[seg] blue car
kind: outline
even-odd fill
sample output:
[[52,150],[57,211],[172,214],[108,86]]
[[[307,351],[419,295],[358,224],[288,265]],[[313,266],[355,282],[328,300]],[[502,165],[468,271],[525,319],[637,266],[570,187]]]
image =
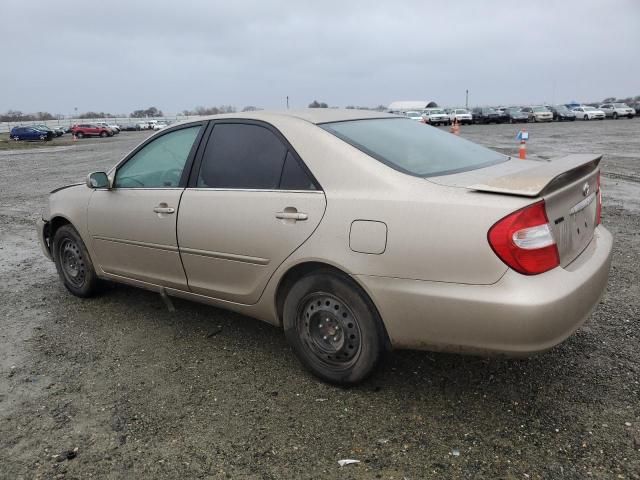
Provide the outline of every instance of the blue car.
[[45,141],[52,140],[53,136],[53,132],[49,131],[45,131],[32,127],[14,127],[10,132],[10,138],[16,140],[38,140]]

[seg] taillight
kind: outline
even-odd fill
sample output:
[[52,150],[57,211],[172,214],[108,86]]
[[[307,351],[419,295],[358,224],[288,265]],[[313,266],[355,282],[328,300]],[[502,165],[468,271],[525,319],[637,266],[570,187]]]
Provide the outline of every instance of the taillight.
[[560,263],[558,250],[548,220],[545,209],[545,204],[544,200],[512,213],[495,223],[488,232],[488,242],[498,257],[513,270],[525,275],[534,275],[542,273],[557,267]]
[[600,225],[601,221],[602,202],[601,185],[601,173],[602,172],[598,171],[597,180],[597,194],[596,192],[597,200],[596,211],[595,226]]

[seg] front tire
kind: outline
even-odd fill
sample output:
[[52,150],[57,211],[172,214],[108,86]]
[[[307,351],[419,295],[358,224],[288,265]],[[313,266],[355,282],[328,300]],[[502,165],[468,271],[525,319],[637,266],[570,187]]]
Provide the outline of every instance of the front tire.
[[585,115],[584,118],[585,121],[588,121],[590,119],[588,115]]
[[108,133],[104,131],[100,133],[100,137],[104,138],[108,136]]
[[370,375],[378,363],[385,349],[385,336],[383,324],[370,299],[353,280],[346,276],[327,270],[323,270],[304,276],[291,288],[285,300],[283,312],[283,322],[286,337],[294,352],[303,365],[316,376],[330,383],[348,385],[360,382]]
[[76,137],[81,139],[82,138],[84,137],[84,133],[82,132],[77,132],[75,135]]
[[615,120],[619,119],[618,118],[618,114],[617,112],[613,112],[612,117]]
[[53,241],[52,252],[57,271],[64,285],[70,293],[76,296],[84,298],[94,295],[97,291],[99,280],[85,245],[77,231],[70,225],[64,225],[56,231]]

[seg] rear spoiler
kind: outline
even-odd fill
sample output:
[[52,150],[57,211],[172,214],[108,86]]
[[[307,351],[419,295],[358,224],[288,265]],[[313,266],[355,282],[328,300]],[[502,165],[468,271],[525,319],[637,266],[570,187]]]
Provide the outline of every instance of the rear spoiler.
[[466,188],[477,191],[532,197],[536,197],[567,184],[583,176],[596,169],[602,158],[602,155],[584,154],[573,154],[556,158],[529,169],[490,179],[485,182],[472,185]]

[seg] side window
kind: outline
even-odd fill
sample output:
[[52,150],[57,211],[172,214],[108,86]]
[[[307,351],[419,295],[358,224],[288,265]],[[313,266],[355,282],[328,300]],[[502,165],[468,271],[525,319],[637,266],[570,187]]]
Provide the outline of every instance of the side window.
[[165,188],[178,186],[183,170],[194,142],[202,126],[189,127],[167,133],[147,144],[125,163],[116,173],[115,188]]
[[263,189],[274,189],[278,188],[284,160],[287,149],[277,136],[267,128],[250,124],[229,123],[215,125],[203,156],[196,187],[223,188]]
[[286,158],[284,167],[282,171],[282,176],[280,184],[280,188],[284,190],[317,190],[316,186],[296,159],[290,152],[288,152]]

